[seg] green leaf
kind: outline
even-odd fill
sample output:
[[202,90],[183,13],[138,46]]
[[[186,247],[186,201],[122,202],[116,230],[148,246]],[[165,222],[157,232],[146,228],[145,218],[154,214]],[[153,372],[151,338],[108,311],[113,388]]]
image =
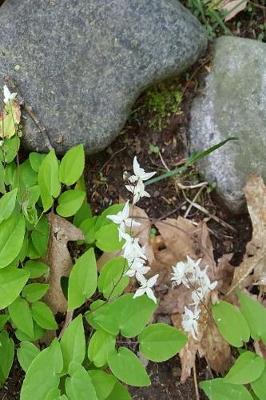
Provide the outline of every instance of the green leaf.
[[36,185],[38,180],[38,176],[37,174],[31,167],[29,160],[27,160],[18,166],[17,173],[18,186],[25,188],[23,189]]
[[41,164],[39,168],[38,175],[38,182],[40,189],[41,198],[43,206],[45,212],[49,210],[53,203],[53,198],[57,198],[60,194],[61,186],[59,180],[59,172],[58,161],[55,154],[55,150],[51,150],[45,157]]
[[18,296],[22,290],[29,278],[29,273],[21,269],[17,269],[16,267],[9,266],[4,269],[0,270],[0,309],[3,309],[10,305]]
[[59,215],[63,217],[69,217],[74,215],[81,207],[86,195],[86,193],[82,191],[76,190],[69,190],[63,193],[62,193],[58,199],[58,205],[56,210]]
[[234,384],[247,384],[254,381],[260,377],[263,371],[265,366],[264,361],[261,357],[250,351],[246,351],[241,354],[238,358],[225,377],[223,381]]
[[52,388],[46,395],[44,399],[45,400],[60,400],[61,398],[60,394],[60,390],[57,388]]
[[98,281],[98,287],[99,291],[103,294],[106,299],[111,299],[118,296],[123,293],[124,289],[129,285],[129,279],[127,276],[123,276],[127,268],[127,261],[122,257],[115,257],[106,263],[101,269]]
[[114,388],[111,393],[106,400],[131,400],[132,398],[127,389],[119,382],[117,382],[114,387]]
[[[105,372],[101,370],[89,370],[88,373],[92,381],[92,383],[95,389],[97,397],[98,400],[106,400],[113,390],[117,382],[116,378],[112,375],[108,374]],[[120,399],[115,399],[118,400]]]
[[74,216],[73,223],[75,226],[80,227],[81,223],[88,218],[90,218],[92,217],[92,213],[91,208],[88,202],[86,201],[84,201],[81,207]]
[[3,195],[6,191],[5,184],[7,172],[10,169],[6,168],[6,171],[2,163],[1,161],[0,163],[0,193],[3,193]]
[[46,154],[42,154],[35,152],[31,152],[29,155],[29,160],[31,167],[34,171],[38,173],[39,171],[40,166],[42,163],[42,162],[46,156]]
[[68,296],[68,307],[70,311],[80,306],[89,298],[93,295],[97,287],[97,268],[96,261],[93,248],[91,248],[78,258],[71,271],[69,279]]
[[111,223],[103,226],[96,232],[95,236],[96,242],[96,246],[100,249],[105,252],[111,252],[116,251],[121,249],[123,245],[123,241],[119,240],[118,228],[116,224]]
[[85,159],[84,148],[82,144],[80,144],[68,150],[61,161],[59,172],[60,177],[60,181],[68,186],[73,184],[78,181],[82,174],[84,169],[85,163]]
[[49,289],[49,284],[33,283],[32,283],[25,286],[22,292],[23,298],[24,296],[27,300],[27,301],[32,303],[37,301],[41,299]]
[[31,237],[33,245],[37,252],[39,256],[40,257],[44,257],[46,254],[48,246],[49,238],[49,224],[48,220],[46,216],[43,216],[35,227],[31,234]]
[[0,148],[0,160],[6,162],[4,163],[9,163],[13,161],[15,158],[18,152],[20,145],[20,139],[18,136],[14,136],[14,137],[5,140]]
[[12,339],[8,336],[7,332],[3,331],[4,332],[0,332],[0,361],[1,359],[0,366],[0,385],[4,384],[9,375],[10,370],[12,366],[14,357],[14,343]]
[[90,339],[88,349],[88,357],[94,364],[97,368],[103,367],[107,362],[107,358],[109,353],[115,349],[115,344],[116,342],[115,337],[102,330],[97,330]]
[[251,332],[251,337],[255,340],[262,339],[266,344],[266,308],[261,304],[257,301],[253,299],[248,295],[242,292],[238,292],[238,296],[240,301],[240,309],[248,324]]
[[32,316],[33,318],[39,326],[45,329],[49,330],[53,330],[57,329],[57,324],[55,320],[54,316],[52,312],[48,306],[44,303],[39,301],[34,303],[33,303],[31,307],[32,309]]
[[49,347],[39,353],[34,359],[30,365],[27,371],[22,387],[21,391],[20,400],[32,400],[34,394],[34,400],[43,400],[49,391],[58,387],[60,380],[60,372],[62,371],[63,363],[62,355],[59,343],[55,339]]
[[104,305],[91,313],[93,321],[105,331],[115,336],[117,336],[120,330],[122,335],[129,338],[139,335],[150,320],[156,308],[156,304],[146,296],[142,296],[135,299],[133,298],[133,294],[125,294],[112,302]]
[[17,357],[20,365],[22,369],[26,372],[28,369],[30,365],[35,358],[40,352],[39,348],[30,342],[26,341],[22,341],[24,342],[21,342],[19,347],[17,350]]
[[98,217],[92,217],[86,219],[81,223],[79,227],[83,233],[84,234],[86,243],[91,244],[95,242],[95,233],[96,235],[95,225],[97,218]]
[[222,379],[213,379],[208,381],[200,382],[200,388],[203,390],[210,400],[254,400],[249,392],[244,386],[240,385],[231,384],[226,382]]
[[61,346],[64,364],[64,371],[67,372],[69,368],[70,362],[74,362],[82,364],[85,356],[85,337],[83,323],[82,318],[81,314],[73,320],[69,325],[65,331],[60,342]]
[[18,329],[27,335],[32,339],[33,339],[34,335],[33,327],[33,323],[31,311],[29,307],[28,302],[20,297],[18,297],[8,308],[9,313],[13,323]]
[[48,273],[48,266],[44,263],[40,261],[36,261],[30,260],[26,262],[24,268],[25,271],[29,272],[31,280],[32,279],[38,278]]
[[10,192],[7,193],[1,197],[0,202],[0,223],[10,217],[15,207],[17,195],[17,189],[15,189]]
[[75,368],[75,370],[71,377],[66,379],[66,392],[68,397],[72,400],[98,400],[95,389],[93,385],[90,377],[86,371],[82,366],[80,366]]
[[34,342],[42,338],[43,337],[45,332],[43,328],[42,328],[35,322],[33,322],[34,336],[32,337],[34,338],[30,337],[23,332],[18,329],[15,332],[15,334],[18,340],[21,341],[34,341]]
[[159,323],[150,325],[144,329],[138,338],[140,346],[140,352],[149,360],[156,362],[160,362],[168,360],[181,350],[185,345],[187,341],[186,336],[175,328],[163,323]]
[[237,308],[229,303],[224,301],[221,301],[212,307],[212,314],[220,333],[227,342],[233,346],[238,347],[242,347],[243,342],[248,342],[250,335],[250,331],[247,323],[243,316]]
[[252,382],[251,383],[252,390],[253,390],[256,395],[261,400],[265,400],[266,386],[266,363],[264,360],[265,367],[264,365],[264,369],[262,373],[258,379]]
[[25,233],[25,222],[23,216],[21,215],[12,214],[10,218],[4,221],[0,225],[0,268],[6,267],[8,265],[17,257],[22,247]]
[[128,349],[124,347],[119,347],[118,352],[114,351],[108,354],[108,363],[109,367],[114,375],[120,380],[125,383],[129,385],[138,387],[149,386],[151,382],[147,373],[142,363],[134,353]]

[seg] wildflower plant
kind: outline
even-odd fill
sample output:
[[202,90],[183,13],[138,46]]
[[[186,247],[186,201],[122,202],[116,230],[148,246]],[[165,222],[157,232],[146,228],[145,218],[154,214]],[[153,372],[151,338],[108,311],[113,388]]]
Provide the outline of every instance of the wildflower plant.
[[[126,400],[131,398],[127,386],[150,386],[150,379],[143,364],[137,354],[151,361],[162,362],[172,357],[182,349],[187,339],[184,333],[171,326],[161,323],[151,323],[158,302],[154,290],[159,275],[152,275],[145,253],[145,248],[141,246],[137,237],[133,237],[131,230],[140,223],[132,218],[132,208],[143,196],[149,196],[145,189],[145,182],[153,176],[155,172],[144,172],[135,156],[133,163],[133,174],[127,178],[126,187],[132,200],[122,204],[115,204],[102,211],[101,215],[93,215],[87,200],[83,176],[85,158],[83,146],[78,145],[69,150],[60,161],[52,149],[48,154],[30,153],[27,159],[21,162],[18,152],[20,145],[20,108],[15,95],[5,85],[4,92],[4,109],[0,117],[0,298],[0,385],[4,384],[9,375],[15,356],[25,373],[20,395],[20,400],[67,400],[89,398],[93,400]],[[63,267],[59,262],[53,271],[50,261],[52,243],[64,239],[64,228],[52,225],[55,218],[58,223],[80,232],[76,247],[81,246],[83,253],[73,260],[74,264],[61,287],[61,277],[57,272]],[[98,270],[97,264],[99,255],[112,252],[119,254],[112,257]],[[131,277],[139,284],[135,292],[126,292]],[[61,305],[61,314],[57,315],[58,301]],[[51,290],[58,284],[56,294]],[[63,251],[69,251],[63,242]]]

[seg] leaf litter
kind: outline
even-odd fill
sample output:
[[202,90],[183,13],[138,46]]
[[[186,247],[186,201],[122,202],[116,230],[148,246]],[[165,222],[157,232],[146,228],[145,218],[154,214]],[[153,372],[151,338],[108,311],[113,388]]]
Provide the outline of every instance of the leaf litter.
[[[160,302],[157,312],[157,317],[167,315],[171,318],[173,325],[180,329],[182,316],[185,306],[191,303],[192,288],[188,288],[183,285],[172,286],[170,281],[172,268],[177,262],[185,261],[188,256],[195,260],[201,259],[201,266],[208,266],[207,272],[211,281],[217,280],[218,284],[216,288],[208,297],[201,306],[200,318],[198,322],[199,330],[197,340],[190,336],[186,345],[182,350],[180,354],[182,370],[181,375],[181,382],[185,382],[194,367],[197,355],[205,358],[209,367],[217,373],[223,373],[230,367],[233,358],[230,347],[219,333],[211,314],[211,304],[218,300],[218,293],[222,296],[231,292],[239,286],[245,287],[247,283],[265,285],[266,240],[266,189],[261,177],[251,176],[244,190],[253,226],[253,239],[248,243],[246,253],[240,266],[235,268],[230,264],[231,254],[224,254],[216,263],[213,253],[213,247],[208,227],[205,221],[197,223],[179,216],[177,219],[171,218],[156,221],[150,220],[145,211],[135,205],[132,211],[132,217],[140,223],[135,227],[132,234],[138,237],[141,245],[145,247],[152,274],[160,273],[159,283],[157,289],[157,294],[160,298]],[[50,212],[49,219],[51,230],[49,250],[47,262],[50,266],[50,272],[48,280],[50,287],[45,299],[54,312],[67,312],[67,303],[61,287],[61,278],[69,275],[72,265],[72,260],[67,247],[68,241],[75,241],[84,239],[81,231],[70,223]],[[98,261],[99,267],[114,255],[110,253],[104,253]],[[151,235],[151,230],[155,226],[157,230],[157,235]],[[134,283],[130,282],[129,290],[133,289]],[[252,280],[249,279],[252,272]]]
[[50,225],[50,231],[49,246],[46,261],[49,266],[49,274],[46,282],[49,283],[49,289],[45,297],[45,301],[50,307],[54,313],[61,312],[63,313],[67,311],[67,301],[64,295],[61,284],[63,277],[68,277],[70,273],[73,264],[71,255],[70,254],[67,245],[69,241],[73,241],[84,240],[84,236],[80,229],[79,229],[65,219],[58,216],[51,212],[48,217]]

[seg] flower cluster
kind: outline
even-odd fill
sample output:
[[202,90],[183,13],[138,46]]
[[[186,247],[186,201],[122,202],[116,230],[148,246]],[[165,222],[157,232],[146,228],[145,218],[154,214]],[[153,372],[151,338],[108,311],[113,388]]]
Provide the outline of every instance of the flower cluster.
[[[136,278],[140,285],[134,295],[135,298],[145,294],[156,303],[157,301],[152,289],[156,283],[158,278],[158,274],[148,279],[144,275],[151,270],[147,265],[147,258],[145,254],[145,250],[139,243],[138,238],[131,237],[131,232],[133,227],[140,225],[139,223],[130,218],[130,205],[128,200],[125,204],[123,209],[117,215],[109,215],[108,218],[113,222],[119,226],[119,239],[124,240],[123,251],[123,257],[127,260],[128,268],[125,272],[125,275]],[[142,197],[151,197],[145,190],[145,186],[144,182],[154,176],[155,172],[147,173],[140,166],[136,157],[134,157],[133,168],[134,175],[130,176],[128,180],[130,184],[125,185],[127,190],[133,194],[133,205],[137,203]]]
[[192,335],[195,340],[198,334],[198,322],[200,315],[200,305],[207,297],[210,292],[215,289],[218,281],[211,282],[207,274],[207,266],[203,270],[200,266],[201,259],[195,261],[188,256],[186,262],[178,262],[173,268],[172,266],[173,271],[171,279],[174,284],[178,285],[182,284],[188,288],[192,289],[192,299],[191,308],[184,307],[185,309],[182,320],[182,325],[184,330]]

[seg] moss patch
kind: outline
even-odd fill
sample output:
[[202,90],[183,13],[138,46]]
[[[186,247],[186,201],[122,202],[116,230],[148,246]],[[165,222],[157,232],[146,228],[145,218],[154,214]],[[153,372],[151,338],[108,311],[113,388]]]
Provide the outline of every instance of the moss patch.
[[150,117],[149,124],[150,128],[156,129],[160,131],[168,125],[171,115],[175,114],[180,112],[180,104],[182,100],[182,93],[179,86],[176,82],[172,83],[162,83],[152,88],[147,91],[147,95],[145,103],[148,110],[151,114],[151,119]]

